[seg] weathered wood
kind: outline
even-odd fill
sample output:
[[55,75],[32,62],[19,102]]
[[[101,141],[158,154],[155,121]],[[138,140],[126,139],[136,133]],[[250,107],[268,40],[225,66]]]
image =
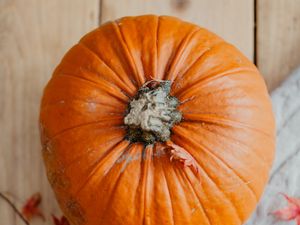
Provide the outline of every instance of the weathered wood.
[[201,26],[205,27],[221,36],[228,41],[235,45],[245,54],[251,59],[253,58],[254,42],[254,0],[228,0],[224,1],[198,0],[153,0],[149,1],[133,0],[102,0],[102,5],[101,18],[103,22],[115,19],[119,17],[131,15],[149,14],[168,15],[176,16],[186,20],[191,21]]
[[[0,0],[0,129],[0,191],[5,193],[20,208],[24,200],[33,193],[39,191],[43,196],[43,211],[47,213],[47,220],[45,224],[53,224],[49,217],[50,213],[60,214],[48,182],[45,177],[44,167],[41,159],[38,126],[39,103],[43,87],[51,75],[52,71],[67,49],[73,45],[83,34],[98,25],[100,5],[100,0],[91,0],[87,1],[77,0]],[[224,1],[198,0],[153,0],[149,1],[135,0],[101,0],[101,18],[103,22],[123,16],[144,14],[173,15],[210,29],[238,47],[252,60],[254,50],[254,0],[228,0]],[[257,62],[270,90],[278,85],[300,61],[300,0],[257,0]],[[19,225],[23,223],[6,203],[0,199],[0,224]],[[42,221],[37,219],[32,224],[43,224]]]
[[300,0],[259,0],[257,7],[257,63],[266,80],[269,90],[272,90],[280,84],[289,74],[295,68],[300,65]]
[[[98,25],[99,0],[84,1],[80,0],[14,0],[0,0],[0,120],[0,191],[5,193],[20,208],[24,200],[35,192],[41,192],[43,199],[42,207],[48,219],[45,223],[38,219],[34,220],[31,224],[53,224],[50,218],[50,213],[60,214],[48,182],[45,177],[45,172],[41,157],[38,124],[39,104],[43,88],[56,64],[58,64],[65,51],[75,43],[85,33]],[[0,223],[8,225],[24,224],[16,215],[6,202],[0,199]]]

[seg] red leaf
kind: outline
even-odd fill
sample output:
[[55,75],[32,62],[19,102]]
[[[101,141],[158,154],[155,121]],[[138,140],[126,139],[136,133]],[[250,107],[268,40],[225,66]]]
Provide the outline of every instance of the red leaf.
[[41,197],[40,193],[35,193],[27,200],[25,204],[22,208],[22,215],[29,221],[34,217],[41,217],[44,221],[45,219],[45,218],[43,214],[38,207],[41,202]]
[[286,207],[273,212],[271,213],[274,215],[279,219],[288,221],[291,220],[296,220],[297,224],[300,225],[300,199],[287,196],[287,195],[282,193],[283,197],[284,196],[288,203],[288,206]]
[[65,216],[61,216],[60,220],[58,217],[57,217],[53,215],[52,216],[54,224],[55,225],[70,225],[68,221]]
[[297,225],[300,225],[300,217],[299,215],[296,219]]

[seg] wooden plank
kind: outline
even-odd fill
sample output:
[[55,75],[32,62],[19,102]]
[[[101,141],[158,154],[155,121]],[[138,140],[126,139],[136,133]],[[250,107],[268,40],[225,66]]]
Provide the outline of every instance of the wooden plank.
[[205,27],[221,36],[228,41],[235,45],[247,56],[251,59],[253,58],[254,32],[254,0],[228,0],[224,1],[198,0],[154,0],[150,1],[130,0],[102,0],[102,5],[101,18],[103,22],[121,17],[130,15],[151,14],[176,16],[195,23],[203,27]]
[[280,84],[289,74],[295,68],[300,64],[300,0],[262,0],[258,1],[257,10],[257,63],[266,80],[269,90],[272,90]]
[[[86,32],[98,25],[99,0],[86,1],[78,0],[14,0],[0,0],[0,120],[0,191],[6,193],[20,208],[26,198],[35,192],[41,192],[43,197],[42,209],[47,215],[47,221],[44,223],[40,220],[35,220],[30,224],[52,224],[50,213],[60,214],[46,178],[41,156],[41,148],[39,138],[38,121],[39,105],[43,87],[51,75],[54,68],[59,62],[65,51],[73,45]],[[9,225],[24,224],[4,201],[0,198],[0,223]]]

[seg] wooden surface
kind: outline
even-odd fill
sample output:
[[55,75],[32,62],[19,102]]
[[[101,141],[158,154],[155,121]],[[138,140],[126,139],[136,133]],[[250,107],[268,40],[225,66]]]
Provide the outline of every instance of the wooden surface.
[[289,74],[293,70],[300,65],[300,0],[259,0],[257,6],[257,63],[261,71],[264,75],[269,89],[271,90],[278,86]]
[[[39,142],[38,119],[39,104],[42,90],[50,76],[52,71],[67,49],[71,47],[83,34],[99,25],[100,21],[104,22],[122,16],[149,13],[171,15],[177,16],[208,28],[220,35],[230,42],[236,45],[252,60],[256,52],[258,66],[264,75],[270,90],[274,89],[300,61],[300,0],[257,0],[256,12],[257,16],[257,33],[254,28],[255,20],[255,0],[147,0],[87,0],[0,0],[0,129],[0,191],[4,193],[20,207],[26,198],[35,192],[40,191],[43,197],[43,210],[48,216],[44,223],[40,220],[34,220],[32,224],[52,224],[49,217],[50,213],[60,214],[46,179],[40,152],[41,147]],[[0,200],[0,224],[11,225],[18,225],[22,223],[4,201]]]
[[[253,14],[254,4],[253,0],[228,0],[224,1],[220,0],[216,1],[208,0],[153,0],[149,1],[133,0],[103,0],[102,7],[101,19],[103,22],[128,15],[152,14],[177,16],[183,19],[197,24],[200,26],[205,27],[223,37],[223,38],[237,46],[243,53],[251,59],[253,58],[254,48],[254,12]],[[118,6],[123,5],[123,8]]]
[[[18,207],[22,205],[25,199],[33,193],[38,191],[42,193],[43,199],[43,211],[48,212],[46,224],[52,224],[49,217],[51,213],[60,214],[47,180],[45,174],[41,156],[41,147],[39,141],[38,119],[39,105],[43,87],[49,78],[54,67],[60,60],[66,50],[72,46],[83,34],[98,25],[99,1],[65,0],[25,0],[6,1],[0,0],[0,118],[0,191],[8,193],[8,197],[15,202]],[[7,225],[24,224],[12,211],[5,202],[0,199],[0,224]],[[41,220],[36,219],[32,224],[43,224]]]

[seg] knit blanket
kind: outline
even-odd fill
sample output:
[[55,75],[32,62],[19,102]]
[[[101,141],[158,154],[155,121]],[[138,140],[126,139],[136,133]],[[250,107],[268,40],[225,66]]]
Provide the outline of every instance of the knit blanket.
[[247,225],[293,225],[297,223],[295,221],[287,222],[279,221],[269,213],[273,211],[286,206],[286,201],[279,193],[285,193],[291,196],[300,197],[300,67],[278,88],[271,94],[274,113],[275,113],[277,130],[277,138],[276,157],[271,172],[269,181],[262,198],[256,210],[246,224]]

